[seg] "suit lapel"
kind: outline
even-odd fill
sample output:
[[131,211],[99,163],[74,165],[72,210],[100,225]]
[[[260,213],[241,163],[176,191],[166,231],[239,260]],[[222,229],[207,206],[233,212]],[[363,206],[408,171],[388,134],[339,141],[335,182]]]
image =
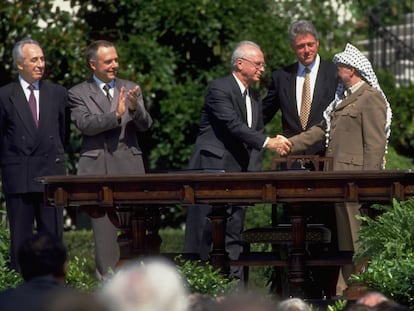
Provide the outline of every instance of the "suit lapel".
[[317,116],[320,115],[320,109],[324,106],[322,103],[327,100],[329,90],[324,86],[328,84],[327,79],[331,79],[326,69],[326,63],[321,59],[315,83],[314,92],[310,114],[309,121],[313,120],[313,116]]
[[50,100],[51,96],[49,87],[41,81],[40,80],[39,87],[39,130],[41,131],[51,119],[50,117],[50,113],[52,113],[52,109],[51,105],[55,104]]
[[287,103],[290,103],[287,108],[290,112],[290,115],[294,117],[297,124],[298,128],[302,128],[299,116],[299,112],[297,108],[296,89],[296,82],[298,67],[299,66],[297,62],[292,66],[290,67],[290,71],[288,75],[287,76],[286,87],[284,88],[286,92],[285,96],[287,97]]
[[9,97],[13,103],[18,114],[22,121],[24,127],[26,127],[27,131],[30,136],[35,137],[37,132],[37,128],[34,121],[29,105],[23,90],[21,87],[20,83],[16,82],[11,96]]
[[[324,62],[321,60],[318,71],[317,76],[315,83],[314,94],[312,102],[318,103],[322,101],[323,101],[323,96],[322,91],[324,88],[320,87],[324,85],[325,85],[327,77],[326,70],[324,70]],[[314,106],[316,105],[312,105],[312,109]]]
[[235,77],[231,74],[228,79],[229,84],[232,94],[232,96],[236,102],[238,109],[239,114],[242,120],[247,124],[247,115],[245,99],[241,93],[240,88],[237,82]]
[[358,97],[362,95],[366,88],[367,88],[370,86],[366,83],[363,85],[356,91],[347,97],[341,102],[338,104],[335,110],[340,110],[350,105],[358,99]]
[[[101,89],[100,89],[98,85],[93,78],[88,79],[89,89],[89,95],[86,95],[90,97],[90,98],[102,112],[106,112],[110,111],[111,107],[111,105]],[[115,95],[112,101],[112,104],[114,101]]]

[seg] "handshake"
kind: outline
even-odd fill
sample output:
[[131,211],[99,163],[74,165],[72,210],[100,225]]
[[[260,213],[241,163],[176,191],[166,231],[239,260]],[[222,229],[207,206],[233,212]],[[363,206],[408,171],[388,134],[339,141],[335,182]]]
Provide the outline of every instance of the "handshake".
[[281,135],[277,135],[276,137],[270,138],[265,146],[265,148],[267,148],[278,153],[282,156],[289,154],[291,150],[292,144],[287,138]]

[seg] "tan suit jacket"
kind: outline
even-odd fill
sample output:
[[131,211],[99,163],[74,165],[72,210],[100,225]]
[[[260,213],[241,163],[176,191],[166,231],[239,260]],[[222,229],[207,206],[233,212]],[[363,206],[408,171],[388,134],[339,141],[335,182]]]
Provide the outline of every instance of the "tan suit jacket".
[[[380,92],[365,83],[359,89],[339,103],[332,114],[330,137],[325,155],[333,157],[334,163],[334,170],[376,170],[381,169],[382,164],[385,153],[386,139],[386,135],[384,130],[386,121],[386,103]],[[316,143],[325,140],[325,128],[326,124],[323,120],[319,125],[315,125],[306,131],[290,138],[293,145],[292,152],[297,152],[305,150]]]

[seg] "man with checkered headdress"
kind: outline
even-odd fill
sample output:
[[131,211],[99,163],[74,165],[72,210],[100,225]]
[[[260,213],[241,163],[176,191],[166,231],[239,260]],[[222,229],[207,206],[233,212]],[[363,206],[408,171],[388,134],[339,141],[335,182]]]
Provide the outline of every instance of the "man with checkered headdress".
[[[337,66],[337,73],[339,82],[334,100],[330,104],[324,112],[324,119],[321,123],[310,128],[306,131],[288,139],[293,143],[290,152],[298,152],[304,150],[321,141],[326,141],[326,156],[333,157],[333,170],[377,170],[384,169],[388,138],[390,134],[391,112],[390,106],[379,84],[376,76],[368,59],[353,45],[348,43],[344,51],[335,55],[333,61]],[[345,204],[337,204],[335,210],[337,222],[338,242],[338,248],[342,251],[353,251],[357,248],[356,241],[360,223],[355,217],[359,212],[360,205],[356,203],[347,203]],[[346,281],[352,272],[353,266],[342,267],[342,275]],[[342,293],[343,288],[337,288],[337,293]]]

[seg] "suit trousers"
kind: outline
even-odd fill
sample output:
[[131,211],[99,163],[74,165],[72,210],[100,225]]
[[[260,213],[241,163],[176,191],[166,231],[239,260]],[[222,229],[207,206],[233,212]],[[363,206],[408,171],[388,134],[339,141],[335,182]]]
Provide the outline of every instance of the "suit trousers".
[[63,233],[63,207],[52,207],[44,205],[44,200],[43,193],[36,193],[9,194],[5,194],[6,208],[10,229],[11,263],[11,267],[17,271],[20,271],[18,260],[18,252],[22,244],[33,235],[35,228],[38,233],[48,233],[62,239]]
[[[189,205],[187,208],[187,215],[184,245],[184,253],[194,253],[199,254],[201,260],[208,260],[212,245],[211,221],[209,220],[208,216],[212,209],[210,205]],[[226,220],[225,243],[225,248],[231,260],[237,260],[242,250],[242,234],[247,206],[229,205],[226,210],[227,216]],[[235,278],[242,279],[242,267],[236,266],[232,266],[230,269],[230,276]]]
[[119,246],[117,242],[117,230],[116,228],[109,219],[107,215],[103,217],[97,218],[92,218],[92,227],[94,236],[95,248],[95,256],[96,272],[98,280],[103,280],[107,274],[115,269],[120,257],[120,253]]
[[[358,232],[362,222],[354,217],[360,214],[360,210],[361,204],[352,202],[349,203],[339,203],[335,204],[335,210],[337,227],[338,243],[338,249],[341,251],[353,251],[357,250],[358,246],[357,242],[358,236]],[[354,265],[343,265],[341,269],[337,285],[337,294],[341,296],[347,285],[346,283],[352,273],[354,269]]]

